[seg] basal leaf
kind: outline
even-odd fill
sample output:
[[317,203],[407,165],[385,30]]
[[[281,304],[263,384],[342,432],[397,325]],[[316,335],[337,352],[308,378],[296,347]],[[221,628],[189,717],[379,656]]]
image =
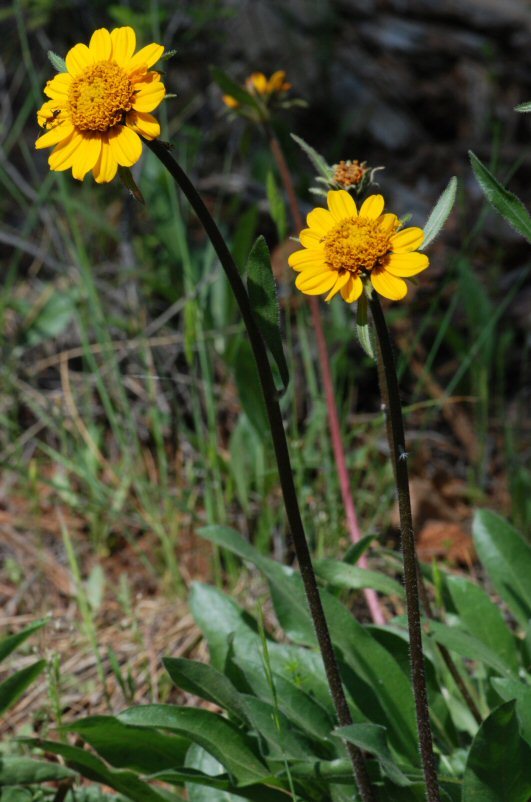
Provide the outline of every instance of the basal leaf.
[[147,774],[155,773],[184,764],[185,755],[191,743],[188,739],[155,731],[148,732],[144,728],[128,726],[112,716],[95,716],[76,721],[63,729],[68,732],[74,732],[81,736],[106,761],[116,768],[128,768]]
[[165,658],[163,662],[166,670],[177,687],[215,704],[244,722],[248,718],[241,695],[227,677],[221,672],[207,664],[196,661],[179,658]]
[[461,621],[465,624],[471,635],[480,640],[492,651],[500,656],[504,660],[511,671],[517,672],[520,662],[514,636],[511,631],[498,607],[492,602],[484,591],[472,582],[460,576],[448,576],[446,581],[451,597]]
[[[25,785],[38,784],[50,781],[58,781],[69,778],[75,777],[75,773],[64,766],[55,763],[39,761],[24,757],[11,757],[2,755],[0,758],[0,788],[16,785]],[[3,801],[4,794],[0,791],[0,796]]]
[[497,591],[506,602],[522,627],[526,627],[531,615],[531,597],[528,579],[531,575],[531,549],[514,528],[501,517],[488,510],[478,510],[475,515],[472,528],[475,546],[479,557]]
[[387,736],[385,728],[372,724],[354,724],[344,727],[340,727],[335,730],[335,734],[357,746],[364,751],[376,756],[384,772],[397,786],[406,786],[411,785],[411,781],[396,764],[387,744]]
[[397,596],[404,599],[404,588],[399,582],[381,573],[350,565],[331,559],[325,559],[315,562],[315,569],[318,576],[330,583],[333,587],[357,590],[365,588],[371,588],[383,594]]
[[479,184],[489,202],[511,226],[529,241],[531,241],[531,217],[519,198],[504,187],[472,151],[468,151],[472,167]]
[[269,776],[269,770],[254,751],[253,742],[232,723],[218,715],[204,709],[180,707],[175,705],[151,704],[130,708],[119,715],[119,719],[127,724],[151,728],[168,729],[188,738],[201,746],[218,760],[234,778],[239,786],[258,782]]
[[514,700],[502,705],[492,712],[479,729],[470,749],[463,779],[462,802],[523,802],[527,802],[531,793],[531,749],[525,741],[520,738]]

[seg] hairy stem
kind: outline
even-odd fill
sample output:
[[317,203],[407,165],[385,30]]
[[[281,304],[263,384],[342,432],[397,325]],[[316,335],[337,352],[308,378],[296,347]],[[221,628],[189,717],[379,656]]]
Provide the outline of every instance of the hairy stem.
[[388,407],[387,411],[391,441],[391,451],[398,497],[409,636],[411,671],[421,755],[426,787],[427,802],[440,802],[440,794],[430,721],[422,641],[416,549],[413,529],[404,428],[397,376],[391,340],[378,295],[373,291],[369,301],[377,335],[381,365],[379,373],[383,398]]
[[[239,307],[255,357],[268,416],[287,517],[293,540],[308,602],[339,723],[343,726],[353,723],[342,684],[341,678],[322,604],[300,513],[286,437],[275,385],[265,346],[254,319],[246,289],[234,260],[216,224],[191,181],[164,145],[156,140],[145,143],[168,170],[193,208],[211,242],[225,272]],[[363,755],[357,747],[346,743],[360,794],[363,802],[376,802]]]
[[[318,300],[313,296],[309,296],[309,302],[316,338],[322,382],[326,401],[332,446],[337,470],[350,539],[353,544],[362,538],[351,490],[332,377],[329,355]],[[299,232],[304,228],[304,224],[290,170],[279,141],[270,127],[266,125],[265,129],[269,144],[285,189],[295,229]],[[381,625],[385,623],[385,618],[376,592],[371,588],[365,588],[364,594],[373,623]],[[367,559],[363,554],[359,561],[362,567],[367,568]]]

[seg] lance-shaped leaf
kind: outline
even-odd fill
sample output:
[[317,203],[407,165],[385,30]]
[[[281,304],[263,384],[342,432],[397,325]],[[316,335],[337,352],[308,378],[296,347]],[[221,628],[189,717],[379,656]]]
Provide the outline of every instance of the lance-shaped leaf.
[[371,328],[372,324],[371,320],[368,315],[368,301],[364,291],[360,297],[357,304],[356,325],[356,330],[360,344],[367,355],[374,361],[376,361],[374,346],[374,336]]
[[516,195],[507,190],[494,176],[472,151],[468,151],[472,167],[479,184],[489,202],[511,226],[529,241],[531,241],[531,217],[525,207]]
[[312,147],[304,140],[300,137],[292,133],[291,136],[293,140],[297,143],[306,154],[316,169],[325,179],[329,179],[332,173],[331,169],[323,157]]
[[8,636],[0,640],[0,662],[2,661],[10,654],[21,644],[35,632],[42,628],[47,622],[41,619],[35,622],[16,634]]
[[[15,757],[5,756],[0,758],[0,789],[9,786],[40,784],[45,782],[62,780],[75,777],[75,773],[64,766],[55,763],[39,761],[24,757]],[[4,800],[4,792],[0,790],[0,798]]]
[[269,251],[264,236],[259,236],[256,241],[249,256],[247,264],[247,289],[254,316],[259,329],[266,344],[278,368],[285,392],[289,382],[289,371],[284,353],[280,327],[280,312],[275,281],[272,270]]
[[425,236],[422,244],[419,250],[425,249],[437,236],[443,227],[453,207],[455,201],[457,186],[457,179],[454,175],[450,180],[446,188],[443,192],[429,216],[424,227]]
[[359,723],[335,729],[335,734],[362,749],[376,756],[385,774],[398,786],[407,786],[412,783],[396,764],[388,746],[386,730],[384,727],[368,723]]
[[515,802],[527,802],[531,794],[531,750],[527,743],[520,737],[514,700],[502,705],[492,712],[480,727],[469,751],[463,782],[461,802],[500,802],[504,800]]
[[10,676],[0,684],[0,715],[3,715],[6,710],[17,702],[21,697],[25,691],[42,672],[47,664],[43,659],[36,662]]
[[52,51],[50,49],[47,54],[50,61],[53,67],[60,73],[67,72],[67,68],[65,60],[61,57]]

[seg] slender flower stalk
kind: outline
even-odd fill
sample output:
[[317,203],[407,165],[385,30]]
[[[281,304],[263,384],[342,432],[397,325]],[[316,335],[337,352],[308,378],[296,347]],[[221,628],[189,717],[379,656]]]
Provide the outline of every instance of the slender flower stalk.
[[[328,414],[331,440],[350,539],[352,543],[356,543],[362,538],[350,484],[337,407],[326,340],[318,300],[312,295],[309,302],[317,344],[321,374]],[[289,168],[279,141],[271,127],[266,124],[265,129],[271,151],[277,165],[287,196],[293,222],[298,232],[304,228],[302,215]],[[364,594],[373,623],[380,625],[385,624],[385,618],[376,592],[371,588],[365,588]],[[368,567],[367,559],[363,554],[358,563],[364,568]]]
[[404,428],[396,369],[390,336],[378,295],[373,290],[368,297],[378,342],[378,352],[381,363],[379,374],[383,396],[388,402],[388,416],[392,458],[397,488],[400,521],[410,649],[410,658],[420,746],[428,802],[440,802],[440,795],[430,722],[423,651],[419,597],[418,568],[412,518]]
[[[145,143],[170,173],[196,213],[211,242],[225,272],[239,307],[255,357],[268,416],[287,516],[297,556],[307,598],[338,719],[340,725],[345,726],[353,722],[344,691],[339,670],[321,600],[301,517],[295,488],[286,437],[275,385],[265,346],[256,324],[245,287],[231,254],[216,224],[191,181],[164,145],[156,140]],[[345,743],[351,761],[362,802],[376,802],[376,796],[370,782],[364,758],[360,750],[352,744]]]

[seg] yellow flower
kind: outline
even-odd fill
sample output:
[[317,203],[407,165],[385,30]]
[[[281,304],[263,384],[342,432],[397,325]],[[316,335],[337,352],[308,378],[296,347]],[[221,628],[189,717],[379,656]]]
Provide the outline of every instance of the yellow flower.
[[328,209],[314,208],[307,217],[308,228],[299,233],[303,249],[290,254],[288,261],[291,267],[299,273],[295,285],[304,293],[310,295],[327,294],[325,300],[330,301],[339,291],[346,302],[353,303],[360,297],[365,282],[369,280],[378,293],[391,300],[401,300],[407,293],[408,288],[404,279],[414,276],[427,268],[429,264],[428,256],[417,251],[425,238],[422,228],[412,227],[399,231],[400,223],[395,214],[383,213],[384,199],[382,195],[372,195],[363,202],[359,211],[352,196],[344,190],[328,192]]
[[[261,98],[267,102],[272,96],[287,92],[292,88],[292,84],[286,81],[286,73],[282,69],[273,73],[268,80],[264,73],[258,72],[253,73],[245,80],[245,88],[252,94]],[[226,105],[234,109],[239,107],[239,101],[230,95],[224,95],[223,99]]]
[[97,183],[109,182],[115,177],[118,166],[130,167],[139,160],[142,150],[141,136],[151,141],[160,135],[160,125],[150,113],[160,104],[167,92],[158,72],[148,69],[160,59],[164,50],[163,46],[153,43],[135,53],[136,35],[131,27],[120,27],[110,32],[104,28],[94,31],[88,47],[84,44],[76,44],[66,55],[67,72],[59,73],[47,83],[44,91],[48,98],[37,114],[38,124],[47,130],[36,142],[37,149],[55,146],[49,158],[50,169],[56,171],[71,169],[74,178],[82,180],[91,169]]

